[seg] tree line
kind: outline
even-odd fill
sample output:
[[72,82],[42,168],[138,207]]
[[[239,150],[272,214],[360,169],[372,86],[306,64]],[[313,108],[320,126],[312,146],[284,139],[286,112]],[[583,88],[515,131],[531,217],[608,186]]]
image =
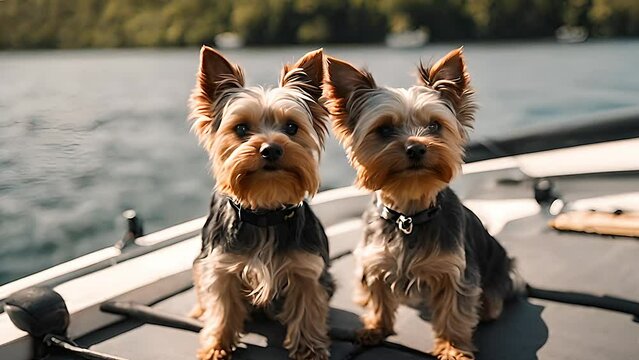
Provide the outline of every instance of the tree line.
[[551,37],[559,26],[566,25],[586,27],[591,36],[614,37],[639,35],[639,0],[326,0],[0,0],[0,49],[43,48],[126,47],[187,46],[213,43],[214,35],[229,31],[240,34],[249,45],[317,43],[374,43],[383,41],[388,33],[420,28],[428,30],[432,41],[530,38]]

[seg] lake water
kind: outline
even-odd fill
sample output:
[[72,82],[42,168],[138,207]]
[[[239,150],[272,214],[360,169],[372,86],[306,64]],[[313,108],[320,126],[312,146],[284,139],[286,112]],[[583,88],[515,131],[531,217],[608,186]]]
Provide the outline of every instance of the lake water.
[[[207,157],[199,147],[186,122],[186,100],[193,85],[199,48],[159,50],[100,50],[0,52],[0,284],[112,244],[123,234],[124,226],[118,215],[122,210],[134,207],[142,218],[147,232],[205,215],[213,181],[208,172]],[[639,41],[612,41],[565,45],[548,42],[517,44],[470,44],[464,49],[481,106],[473,138],[490,137],[529,126],[566,121],[582,115],[639,105]],[[459,44],[437,44],[421,49],[400,51],[379,47],[327,47],[328,53],[368,67],[380,85],[408,86],[414,83],[415,64],[443,55]],[[235,50],[226,52],[230,58],[243,66],[250,84],[275,84],[282,64],[296,59],[311,48],[286,47]],[[342,150],[331,140],[323,157],[322,170],[323,189],[351,184],[353,172],[347,164]]]

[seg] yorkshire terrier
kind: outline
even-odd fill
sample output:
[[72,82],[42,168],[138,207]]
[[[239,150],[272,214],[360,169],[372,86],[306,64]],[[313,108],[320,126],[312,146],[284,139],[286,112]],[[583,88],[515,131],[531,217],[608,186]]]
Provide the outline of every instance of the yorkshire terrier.
[[194,262],[193,271],[197,303],[191,315],[202,319],[205,324],[200,334],[199,359],[229,359],[238,342],[245,320],[253,309],[264,308],[288,328],[283,345],[293,359],[328,359],[329,343],[327,319],[329,307],[328,303],[333,291],[333,281],[329,273],[328,242],[322,226],[304,199],[317,193],[319,185],[319,160],[329,120],[327,110],[321,102],[325,58],[321,49],[308,53],[293,65],[283,66],[278,88],[245,87],[243,71],[212,48],[202,47],[196,86],[190,99],[192,127],[200,142],[209,154],[216,183],[210,207],[210,214],[203,229],[201,253]]
[[419,66],[418,84],[407,89],[378,87],[370,73],[356,68],[344,61],[329,57],[324,92],[336,135],[345,148],[351,163],[357,172],[356,183],[361,187],[375,192],[373,203],[364,214],[365,236],[356,249],[358,289],[356,300],[368,310],[362,317],[364,327],[358,334],[360,342],[367,345],[376,344],[393,333],[395,314],[400,303],[415,306],[427,305],[436,339],[433,353],[440,359],[453,360],[474,359],[473,332],[480,319],[496,319],[501,313],[504,301],[516,293],[520,287],[514,276],[514,261],[508,257],[505,250],[484,228],[478,217],[463,205],[447,184],[460,172],[468,131],[473,125],[475,109],[474,94],[461,49],[451,52],[429,67]]

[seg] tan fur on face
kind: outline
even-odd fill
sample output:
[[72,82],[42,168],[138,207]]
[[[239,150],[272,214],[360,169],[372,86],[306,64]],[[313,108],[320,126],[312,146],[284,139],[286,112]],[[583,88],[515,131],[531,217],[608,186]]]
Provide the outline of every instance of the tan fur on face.
[[[365,102],[354,107],[360,119],[356,124],[348,141],[347,152],[357,172],[357,185],[373,191],[380,190],[383,195],[385,203],[398,209],[404,209],[410,201],[429,204],[438,192],[459,172],[462,159],[464,143],[458,123],[447,108],[430,89],[422,87],[413,87],[409,89],[377,89],[368,96]],[[427,156],[423,163],[424,168],[419,170],[408,169],[412,165],[407,157],[405,147],[412,143],[423,143],[427,149]],[[382,138],[375,129],[391,123],[396,130],[396,135],[389,139]],[[442,127],[438,134],[428,134],[423,129],[436,120]]]
[[[301,202],[307,194],[313,194],[319,189],[319,172],[317,159],[307,146],[316,143],[305,141],[302,128],[296,136],[298,142],[292,140],[284,134],[272,132],[265,135],[257,134],[242,143],[233,132],[217,134],[220,138],[216,143],[216,147],[225,148],[230,154],[225,158],[213,158],[218,190],[223,193],[230,195],[246,207],[255,209],[262,208],[272,208],[282,204],[296,204]],[[274,143],[280,145],[284,151],[284,155],[279,162],[279,169],[274,171],[266,171],[262,169],[264,162],[259,153],[261,146],[266,143]]]
[[[460,50],[452,52],[427,70],[420,66],[420,85],[405,89],[377,87],[369,73],[359,70],[340,60],[329,58],[325,93],[335,132],[346,150],[352,165],[357,171],[356,184],[369,190],[380,191],[385,203],[399,211],[409,212],[431,206],[436,196],[459,172],[463,159],[463,149],[467,138],[466,129],[472,125],[474,110],[473,93]],[[427,149],[422,169],[408,169],[412,165],[406,155],[406,146],[412,143],[423,143]],[[388,139],[380,136],[376,129],[389,123],[395,128],[395,135]],[[441,131],[435,135],[424,130],[430,123],[437,121],[441,126]]]
[[[295,64],[284,67],[278,88],[266,89],[259,87],[245,88],[242,70],[214,50],[203,46],[201,54],[201,63],[196,86],[191,97],[193,129],[209,155],[219,191],[235,199],[242,205],[248,208],[274,209],[286,204],[295,204],[316,193],[319,187],[319,159],[327,129],[328,113],[320,102],[324,59],[321,50],[307,54]],[[284,153],[275,172],[263,169],[265,162],[259,152],[262,144],[275,143],[283,147]],[[300,127],[296,135],[288,136],[282,132],[289,121]],[[249,133],[243,138],[236,134],[235,127],[241,124],[249,126]]]

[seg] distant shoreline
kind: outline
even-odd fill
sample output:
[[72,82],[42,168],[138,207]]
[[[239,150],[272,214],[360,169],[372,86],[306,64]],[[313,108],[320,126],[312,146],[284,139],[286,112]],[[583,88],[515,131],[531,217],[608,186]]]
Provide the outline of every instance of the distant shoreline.
[[6,0],[0,2],[0,49],[55,49],[169,47],[195,46],[199,44],[224,44],[228,47],[238,47],[245,44],[252,47],[281,45],[285,46],[310,44],[379,44],[390,38],[392,44],[403,46],[429,41],[435,43],[446,42],[523,41],[556,37],[567,43],[580,42],[587,38],[639,36],[639,2],[626,0],[568,1],[521,1],[513,0],[491,1],[447,1],[413,0],[373,1],[350,0],[323,2],[312,2],[297,0],[244,1],[228,0],[205,1],[193,0],[168,0],[160,2],[113,0],[90,1],[86,0],[42,1]]
[[[433,46],[438,47],[449,45],[455,47],[469,45],[523,46],[532,45],[547,45],[553,43],[564,46],[578,46],[582,44],[612,43],[631,42],[639,41],[639,36],[627,36],[623,37],[598,37],[588,38],[585,42],[574,44],[568,44],[562,43],[551,37],[528,38],[514,39],[510,38],[506,39],[474,39],[442,41],[430,42],[421,47],[409,49],[413,50],[421,48],[426,49]],[[61,48],[51,47],[29,48],[0,48],[0,53],[42,51],[79,51],[92,50],[99,51],[103,50],[107,51],[128,50],[156,50],[163,51],[191,49],[199,49],[200,46],[194,45],[186,45],[182,46],[133,46],[111,47],[93,47]],[[321,47],[338,49],[345,48],[355,49],[362,48],[372,48],[387,47],[383,42],[377,42],[375,43],[323,43],[295,44],[258,44],[250,45],[235,49],[229,49],[224,51],[233,52],[247,50],[268,50],[284,48],[295,48],[304,49],[317,48]],[[215,47],[214,44],[206,43],[201,44]],[[405,49],[395,49],[401,51]]]

